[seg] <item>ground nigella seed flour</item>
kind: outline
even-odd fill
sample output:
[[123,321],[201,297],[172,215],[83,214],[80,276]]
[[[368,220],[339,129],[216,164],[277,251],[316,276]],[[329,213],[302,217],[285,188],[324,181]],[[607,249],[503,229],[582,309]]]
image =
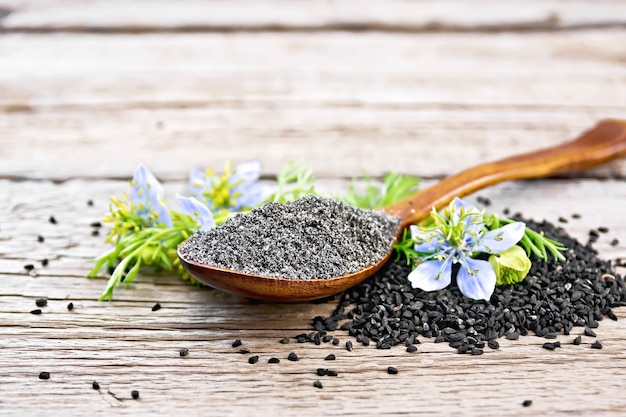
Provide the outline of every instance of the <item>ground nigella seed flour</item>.
[[331,199],[313,196],[305,196],[296,201],[284,204],[270,203],[244,214],[237,215],[211,231],[195,233],[181,248],[180,253],[189,260],[250,274],[291,279],[324,279],[353,273],[379,261],[391,250],[399,220],[380,211],[364,210]]

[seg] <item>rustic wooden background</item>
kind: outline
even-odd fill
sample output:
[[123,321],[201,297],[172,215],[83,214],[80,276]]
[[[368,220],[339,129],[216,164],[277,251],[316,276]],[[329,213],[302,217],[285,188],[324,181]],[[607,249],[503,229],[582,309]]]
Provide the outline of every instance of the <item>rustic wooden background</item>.
[[[626,1],[533,0],[345,1],[265,0],[206,1],[0,0],[0,415],[273,415],[595,415],[625,414],[626,308],[615,309],[619,321],[604,320],[597,331],[603,350],[569,344],[573,336],[559,336],[564,348],[549,353],[536,336],[501,342],[501,349],[478,357],[458,355],[447,346],[423,339],[417,353],[409,354],[400,347],[384,351],[359,346],[352,352],[328,345],[278,344],[278,339],[307,331],[312,317],[330,313],[335,304],[269,305],[189,285],[170,275],[141,275],[130,289],[116,291],[114,303],[96,302],[107,276],[87,280],[88,261],[106,249],[101,237],[92,236],[89,224],[102,218],[110,194],[120,194],[137,163],[145,162],[165,184],[170,197],[183,190],[189,169],[221,166],[224,160],[260,159],[269,178],[288,160],[304,160],[319,175],[321,188],[345,189],[349,177],[363,170],[377,177],[391,170],[422,176],[427,183],[483,161],[566,141],[606,117],[626,118]],[[595,246],[607,260],[626,256],[626,160],[602,168],[564,178],[503,184],[481,192],[497,211],[507,207],[538,219],[568,217],[567,231],[584,240],[590,227],[609,227]],[[318,366],[338,370],[338,378],[322,378],[324,389],[312,388]],[[40,316],[30,314],[40,296],[50,300]],[[243,355],[230,345],[239,338],[252,353]],[[36,276],[30,276],[22,266],[36,264]],[[334,364],[322,360],[329,352],[338,355]],[[298,353],[299,362],[286,361],[289,351]],[[246,362],[253,353],[262,359],[254,366]],[[49,381],[38,380],[40,371],[51,372]],[[389,365],[399,368],[398,376],[385,373]],[[281,364],[267,364],[270,356],[281,358]],[[140,400],[130,400],[133,388],[140,392]],[[90,388],[93,379],[101,383],[99,392]],[[179,357],[180,348],[189,348],[188,357]],[[615,237],[623,242],[614,247],[608,243]],[[343,344],[350,337],[336,331]],[[157,301],[163,309],[150,311]],[[59,224],[47,222],[52,214]]]

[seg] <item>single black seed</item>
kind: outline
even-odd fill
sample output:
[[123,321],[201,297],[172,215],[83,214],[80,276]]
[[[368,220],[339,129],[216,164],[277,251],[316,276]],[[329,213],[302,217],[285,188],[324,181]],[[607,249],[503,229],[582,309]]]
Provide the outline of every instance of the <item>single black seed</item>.
[[348,351],[352,351],[353,349],[353,343],[351,341],[347,341],[346,344],[346,350]]
[[490,340],[489,342],[488,340],[488,347],[495,350],[499,348],[499,344],[498,342],[494,340]]
[[602,349],[603,346],[601,342],[597,340],[591,344],[591,348],[596,349]]
[[478,356],[478,355],[482,355],[484,353],[483,349],[477,348],[472,348],[471,353],[471,355]]
[[406,348],[406,350],[407,352],[412,353],[417,351],[418,350],[416,346],[415,345],[411,345]]
[[186,356],[190,353],[189,352],[188,348],[182,348],[181,350],[180,348],[179,355],[182,357]]
[[511,340],[518,340],[520,335],[520,333],[516,331],[509,333],[506,335],[506,339]]
[[580,345],[581,343],[581,338],[582,340],[581,336],[577,336],[573,341],[573,344],[576,345]]
[[30,313],[34,315],[39,315],[43,312],[42,311],[41,309],[33,309],[35,310],[31,310]]
[[256,364],[258,361],[260,356],[256,355],[254,356],[253,356],[248,359],[248,363],[251,364]]
[[51,373],[43,371],[45,372],[40,372],[39,377],[39,379],[46,380],[50,379],[50,374]]
[[152,311],[157,311],[161,309],[161,307],[160,303],[156,303],[152,308]]
[[37,239],[39,243],[43,243],[45,240],[44,236],[40,235],[38,235]]
[[88,201],[87,199],[87,205],[89,206],[93,206],[94,204],[93,200],[89,199]]
[[98,221],[96,222],[92,222],[90,225],[91,227],[98,228],[102,227],[102,223]]
[[246,354],[250,353],[250,349],[249,349],[245,347],[243,349],[242,347],[239,351],[240,354]]
[[616,238],[614,238],[610,243],[610,245],[614,247],[618,245],[619,244],[619,240]]
[[37,298],[35,302],[38,307],[43,307],[47,305],[48,304],[48,300],[44,298],[39,298],[38,300]]
[[268,360],[268,363],[278,363],[281,361],[277,358],[273,357]]
[[242,341],[240,339],[236,339],[236,340],[232,342],[231,346],[234,348],[238,347],[242,345]]
[[49,222],[52,224],[57,224],[57,221],[54,216],[50,216],[49,218]]
[[573,213],[575,214],[572,214],[572,218],[576,219],[580,219],[581,217],[581,215],[577,213]]
[[597,337],[596,333],[589,327],[585,327],[584,331],[584,335],[590,337]]
[[94,236],[99,236],[100,234],[99,230],[97,229],[95,229],[91,231],[91,235]]
[[30,271],[34,269],[34,265],[32,264],[26,264],[25,266],[24,264],[24,269],[28,271]]
[[326,375],[328,376],[335,377],[339,374],[336,371],[332,370],[328,369],[330,370],[327,370]]
[[318,380],[314,381],[313,385],[315,388],[322,389],[323,387],[322,383]]
[[567,219],[563,217],[559,217],[558,220],[559,222],[564,223],[568,223],[568,220]]
[[92,383],[92,388],[95,390],[99,390],[100,388],[100,386],[98,382],[94,380]]
[[337,338],[333,338],[332,343],[334,345],[338,345],[340,342],[341,341]]
[[555,347],[555,348],[559,348],[561,347],[561,343],[560,341],[557,341],[553,342],[553,343]]
[[293,352],[289,353],[287,360],[288,359],[290,361],[298,361],[299,359],[296,353]]
[[46,258],[44,258],[41,262],[41,263],[43,267],[47,267],[49,263],[49,260]]
[[522,402],[522,406],[524,407],[528,407],[532,405],[532,400],[525,400]]
[[555,348],[555,344],[551,342],[545,342],[542,347],[545,349],[550,350],[554,350]]
[[322,341],[325,343],[331,342],[329,341],[333,340],[333,337],[329,335],[327,335],[322,338]]
[[67,309],[68,311],[72,311],[74,309],[74,305],[71,301],[69,304],[68,302]]
[[318,368],[316,371],[317,375],[319,376],[323,376],[327,375],[328,369],[322,368]]
[[389,366],[387,369],[387,373],[390,374],[396,374],[398,373],[398,369],[392,366]]
[[598,227],[597,230],[602,233],[607,233],[609,232],[609,228],[602,226],[600,227]]
[[330,354],[325,357],[325,360],[329,361],[337,359],[335,358],[337,357],[333,354]]
[[599,237],[599,232],[597,230],[591,229],[588,233],[590,237],[594,237],[597,238]]
[[138,399],[139,397],[139,391],[137,390],[132,390],[131,393],[132,398],[134,399]]
[[279,342],[279,343],[284,344],[288,344],[289,342],[289,338],[287,337],[282,338]]
[[504,208],[503,210],[503,214],[507,216],[510,214],[510,209],[508,208]]
[[607,315],[611,320],[616,321],[617,321],[617,317],[614,312],[610,309],[607,311]]
[[457,349],[457,353],[462,354],[463,354],[467,353],[469,349],[469,345],[465,344],[463,344]]

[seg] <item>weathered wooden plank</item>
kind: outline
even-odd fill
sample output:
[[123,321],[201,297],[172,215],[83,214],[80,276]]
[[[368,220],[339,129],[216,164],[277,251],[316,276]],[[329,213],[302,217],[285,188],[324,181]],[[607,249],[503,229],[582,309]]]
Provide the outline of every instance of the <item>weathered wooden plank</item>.
[[[262,158],[267,174],[275,174],[287,160],[304,160],[322,177],[347,177],[363,169],[376,176],[392,169],[428,177],[446,175],[482,161],[565,141],[605,117],[622,117],[626,112],[624,55],[621,45],[626,43],[626,30],[528,35],[433,35],[423,36],[337,33],[323,34],[241,34],[235,35],[203,34],[136,36],[14,35],[1,37],[0,87],[0,175],[63,179],[77,176],[125,178],[141,159],[162,178],[182,179],[190,167],[220,166],[227,159],[237,161]],[[626,175],[623,162],[594,175]],[[67,156],[76,153],[82,156],[67,162]]]
[[173,3],[162,0],[156,1],[113,2],[100,0],[63,0],[30,2],[22,0],[1,0],[0,5],[4,11],[0,27],[7,31],[117,31],[136,32],[167,31],[300,30],[379,30],[413,32],[445,31],[549,30],[588,27],[602,27],[622,25],[626,22],[626,8],[623,2],[612,0],[590,2],[577,0],[523,1],[515,0],[504,3],[496,1],[460,0],[430,1],[382,0],[368,1],[366,5],[356,0],[328,1],[292,1],[276,0],[270,1],[248,0],[207,2],[196,0],[186,0]]

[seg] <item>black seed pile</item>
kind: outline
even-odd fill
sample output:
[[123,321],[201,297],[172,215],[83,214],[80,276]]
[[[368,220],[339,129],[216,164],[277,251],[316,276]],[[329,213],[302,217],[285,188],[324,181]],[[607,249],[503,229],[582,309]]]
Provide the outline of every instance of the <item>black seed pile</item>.
[[[583,244],[571,237],[562,229],[548,222],[536,222],[519,218],[533,229],[561,242],[568,248],[565,261],[557,263],[535,259],[528,275],[522,283],[496,288],[489,303],[472,300],[462,295],[455,283],[441,291],[427,292],[412,288],[406,277],[411,270],[404,261],[390,262],[376,275],[342,294],[339,304],[330,317],[315,317],[313,321],[314,333],[307,336],[308,342],[337,329],[346,331],[362,344],[371,343],[384,350],[401,343],[409,347],[419,342],[417,336],[432,337],[437,342],[445,342],[460,353],[481,355],[486,341],[490,349],[499,349],[499,344],[494,340],[503,337],[513,340],[531,333],[552,340],[559,334],[569,335],[575,326],[585,327],[585,335],[595,337],[593,330],[605,316],[616,318],[611,308],[626,305],[626,290],[623,278],[612,270],[612,263],[599,259],[590,242]],[[553,342],[543,348],[553,349],[559,346],[560,342]],[[346,350],[352,350],[352,342],[346,342]],[[592,347],[601,348],[599,342]],[[581,343],[577,337],[574,344]]]
[[237,215],[216,228],[206,232],[199,232],[190,237],[180,250],[181,255],[189,260],[250,274],[291,279],[326,279],[355,272],[379,261],[386,255],[391,247],[399,220],[382,212],[359,209],[334,200],[313,196],[307,196],[290,203],[282,204],[270,203],[244,214]]

